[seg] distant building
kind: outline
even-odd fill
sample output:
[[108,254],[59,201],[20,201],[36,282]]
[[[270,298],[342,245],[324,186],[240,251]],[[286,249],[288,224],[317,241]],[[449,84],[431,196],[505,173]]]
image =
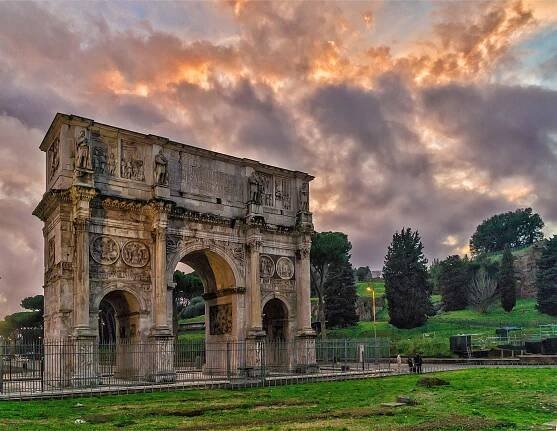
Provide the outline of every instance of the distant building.
[[371,271],[372,275],[372,278],[375,279],[382,279],[383,275],[382,270],[373,270]]

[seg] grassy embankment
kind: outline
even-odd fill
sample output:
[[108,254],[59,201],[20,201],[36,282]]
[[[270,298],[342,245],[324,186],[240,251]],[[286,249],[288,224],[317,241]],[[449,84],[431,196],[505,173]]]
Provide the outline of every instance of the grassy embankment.
[[[539,429],[538,426],[556,418],[557,402],[557,376],[553,369],[474,369],[436,375],[448,381],[450,385],[433,388],[424,388],[416,384],[418,377],[413,375],[353,381],[304,384],[278,387],[237,390],[198,390],[56,400],[0,403],[0,430],[112,430],[116,429],[137,430],[296,430],[361,431],[365,430],[418,431],[460,431],[464,430],[489,431]],[[411,396],[418,404],[394,409],[379,406],[384,402],[393,401],[399,395]],[[76,419],[83,419],[87,423],[75,424]]]
[[[535,308],[536,303],[535,299],[519,299],[515,308],[509,313],[505,312],[497,302],[487,313],[483,314],[469,309],[442,313],[430,318],[424,326],[415,329],[405,330],[398,329],[388,323],[388,317],[386,309],[381,310],[377,315],[377,321],[375,325],[377,336],[390,337],[394,344],[394,349],[406,354],[421,350],[425,355],[440,356],[450,356],[449,345],[449,336],[458,334],[467,333],[486,335],[495,335],[495,329],[501,326],[518,326],[530,331],[536,330],[541,324],[557,324],[557,318],[540,313]],[[359,322],[355,327],[329,330],[328,337],[356,339],[374,337],[374,326],[373,322]],[[358,283],[357,290],[360,295],[369,295],[367,283]],[[380,283],[373,283],[377,295],[384,293],[384,285]],[[433,302],[440,301],[439,295],[432,295]]]

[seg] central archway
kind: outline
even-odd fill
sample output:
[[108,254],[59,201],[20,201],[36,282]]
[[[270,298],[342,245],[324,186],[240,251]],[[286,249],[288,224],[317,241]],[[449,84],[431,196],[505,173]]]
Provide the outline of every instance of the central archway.
[[[245,288],[239,286],[238,279],[238,271],[235,264],[224,251],[214,247],[202,247],[204,248],[185,249],[178,256],[182,256],[175,266],[180,262],[192,268],[202,281],[204,292],[202,296],[205,302],[205,333],[203,349],[204,353],[203,362],[203,370],[207,372],[218,373],[237,368],[238,358],[231,359],[230,353],[227,354],[227,349],[236,349],[245,336],[243,332],[245,311]],[[198,352],[198,347],[185,350]],[[198,362],[199,358],[195,357],[192,362]]]

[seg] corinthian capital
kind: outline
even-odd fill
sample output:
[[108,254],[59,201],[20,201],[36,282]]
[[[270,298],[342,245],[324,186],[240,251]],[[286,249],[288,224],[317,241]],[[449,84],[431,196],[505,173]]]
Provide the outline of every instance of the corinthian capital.
[[81,201],[90,202],[94,198],[96,194],[96,190],[94,188],[79,186],[75,185],[71,187],[70,192],[71,200],[75,203]]
[[310,243],[303,243],[298,247],[297,252],[297,257],[300,259],[305,259],[309,258],[310,255],[311,245]]
[[262,241],[261,237],[256,236],[248,238],[246,245],[249,252],[256,252],[261,253],[262,251]]

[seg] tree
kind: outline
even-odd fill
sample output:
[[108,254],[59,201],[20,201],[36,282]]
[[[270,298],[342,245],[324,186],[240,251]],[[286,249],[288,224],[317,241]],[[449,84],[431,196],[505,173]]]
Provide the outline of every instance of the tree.
[[186,274],[181,271],[177,270],[174,273],[174,280],[176,285],[173,291],[173,321],[174,333],[177,334],[178,324],[179,319],[191,301],[193,297],[199,296],[203,293],[204,289],[202,281],[198,275],[194,272]]
[[537,307],[540,312],[554,316],[557,316],[557,234],[545,243],[542,249],[542,253],[537,263],[537,273],[536,277],[537,295]]
[[438,283],[445,311],[451,311],[464,309],[468,304],[468,285],[470,281],[470,271],[467,259],[462,259],[457,255],[447,257],[447,258],[439,264]]
[[473,308],[482,313],[486,313],[495,300],[497,288],[497,283],[495,278],[491,276],[486,266],[481,265],[477,271],[476,270],[469,285],[468,298],[468,302]]
[[40,311],[42,316],[44,309],[44,296],[42,295],[35,295],[37,296],[28,297],[24,298],[21,302],[21,307],[28,310],[36,311]]
[[432,288],[432,294],[439,294],[440,290],[439,279],[441,267],[441,262],[438,258],[434,258],[428,270],[429,276],[430,284]]
[[312,289],[318,298],[318,317],[321,324],[321,335],[326,337],[325,293],[325,283],[332,265],[348,261],[350,257],[349,253],[352,246],[348,239],[346,234],[339,232],[317,232],[313,235],[310,255],[311,271],[311,281]]
[[43,325],[44,303],[44,295],[36,295],[36,296],[24,298],[21,302],[21,307],[30,311],[21,311],[5,316],[4,320],[0,322],[0,336],[9,337],[16,331],[25,328],[35,328],[42,330]]
[[331,266],[325,285],[325,308],[326,320],[329,327],[346,327],[354,325],[358,322],[358,317],[356,313],[356,303],[357,295],[352,266],[349,261],[339,261]]
[[368,265],[364,267],[363,266],[356,269],[356,275],[357,281],[363,282],[364,281],[370,281],[372,278],[372,274],[370,269]]
[[427,320],[427,314],[431,307],[430,297],[431,291],[427,269],[427,260],[423,253],[423,247],[418,231],[414,232],[409,228],[396,232],[388,249],[383,270],[390,323],[399,328],[409,329],[423,325]]
[[539,240],[543,239],[542,229],[544,224],[539,214],[533,213],[531,207],[510,212],[495,215],[488,219],[483,221],[477,228],[470,241],[470,250],[474,256],[484,253],[489,253],[504,250],[505,247],[513,248],[530,245]]
[[506,247],[503,254],[501,264],[499,278],[499,290],[501,297],[501,303],[502,307],[506,312],[510,312],[516,304],[516,279],[514,265],[514,258],[511,252],[510,248]]

